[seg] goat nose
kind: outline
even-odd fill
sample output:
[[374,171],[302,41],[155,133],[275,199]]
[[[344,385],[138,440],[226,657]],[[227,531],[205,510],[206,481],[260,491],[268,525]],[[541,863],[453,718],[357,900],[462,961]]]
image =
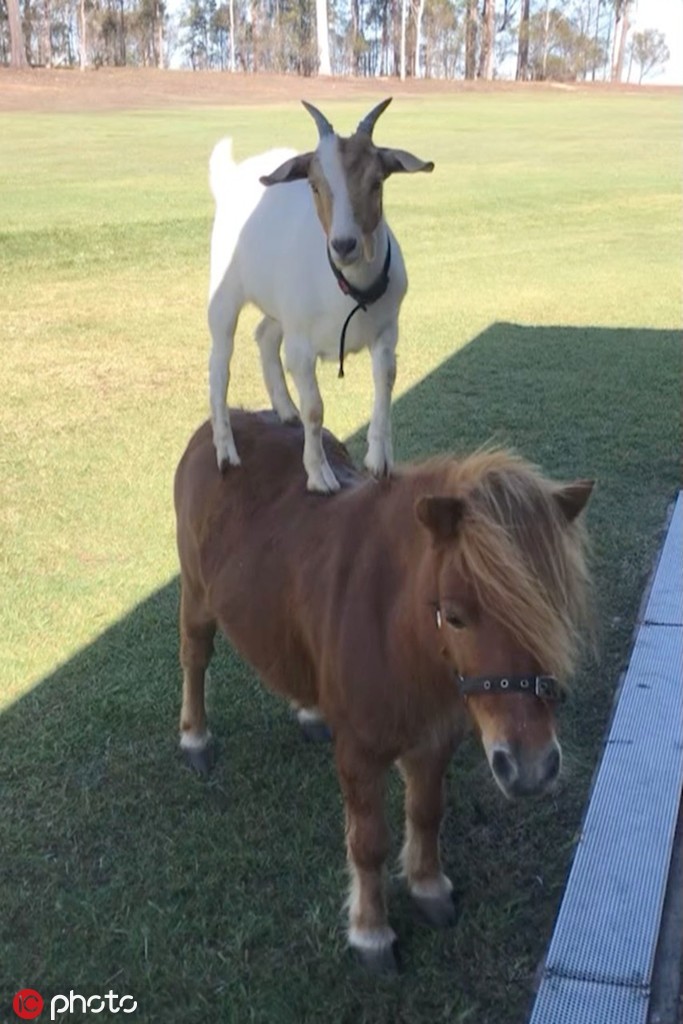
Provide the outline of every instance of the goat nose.
[[514,782],[518,774],[516,765],[510,754],[502,748],[498,748],[493,753],[491,764],[493,772],[503,786],[506,790],[510,788]]
[[353,252],[356,247],[356,240],[351,237],[344,237],[340,238],[333,238],[331,244],[336,253],[341,257],[347,257]]

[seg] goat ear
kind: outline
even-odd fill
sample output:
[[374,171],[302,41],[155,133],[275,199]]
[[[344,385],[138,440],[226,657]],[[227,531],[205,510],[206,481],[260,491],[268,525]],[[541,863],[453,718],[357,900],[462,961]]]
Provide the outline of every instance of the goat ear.
[[572,523],[587,505],[596,481],[589,479],[579,479],[558,488],[554,493],[554,497],[567,521]]
[[384,171],[385,178],[394,173],[401,173],[432,172],[434,168],[434,163],[430,161],[426,162],[421,160],[407,151],[389,148],[378,148]]
[[431,533],[435,541],[440,542],[453,541],[457,536],[465,509],[465,503],[460,499],[456,498],[433,496],[424,496],[419,499],[414,507],[417,518]]
[[260,181],[263,185],[268,186],[280,183],[284,183],[307,178],[311,160],[314,153],[310,153],[300,154],[286,161],[275,170],[269,174],[260,177]]

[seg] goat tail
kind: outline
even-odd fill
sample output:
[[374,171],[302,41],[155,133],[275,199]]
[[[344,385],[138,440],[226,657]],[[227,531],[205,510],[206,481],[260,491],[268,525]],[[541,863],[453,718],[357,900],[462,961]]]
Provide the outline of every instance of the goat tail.
[[211,155],[209,165],[209,178],[210,186],[216,205],[220,202],[225,192],[235,165],[232,152],[232,138],[226,137],[219,141],[215,146]]

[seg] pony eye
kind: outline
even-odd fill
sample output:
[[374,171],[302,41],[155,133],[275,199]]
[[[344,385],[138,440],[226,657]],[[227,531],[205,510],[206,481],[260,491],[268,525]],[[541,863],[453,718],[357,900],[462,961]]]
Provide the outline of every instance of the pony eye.
[[380,191],[382,186],[382,182],[380,181],[374,181],[371,187],[371,191],[375,193],[379,192]]
[[447,623],[452,627],[456,629],[461,629],[465,628],[465,622],[458,616],[454,614],[449,614],[445,617]]
[[311,190],[314,195],[318,195],[319,191],[317,185],[312,182],[309,182]]

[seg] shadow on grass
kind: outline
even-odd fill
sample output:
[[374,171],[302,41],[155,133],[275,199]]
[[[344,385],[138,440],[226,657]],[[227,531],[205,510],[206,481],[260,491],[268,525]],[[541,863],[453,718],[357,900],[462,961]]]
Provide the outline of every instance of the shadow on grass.
[[[211,780],[204,784],[183,767],[175,751],[180,678],[177,660],[177,580],[159,590],[0,717],[0,908],[0,1015],[13,1019],[10,1004],[15,990],[35,986],[47,1000],[57,992],[132,994],[139,1001],[135,1021],[193,1022],[457,1022],[519,1024],[528,1008],[533,971],[547,941],[570,857],[572,842],[640,595],[678,477],[678,338],[675,332],[530,327],[495,324],[395,403],[394,429],[399,459],[473,447],[491,438],[510,443],[558,477],[593,475],[600,481],[589,514],[601,625],[601,661],[584,669],[561,724],[570,768],[557,798],[531,804],[510,805],[496,792],[474,741],[458,753],[448,779],[450,813],[443,831],[444,860],[460,895],[461,921],[450,933],[430,933],[416,921],[401,886],[392,881],[390,914],[402,941],[407,971],[397,982],[365,978],[346,957],[340,909],[345,882],[342,814],[329,749],[304,744],[284,705],[267,694],[221,641],[213,663],[209,710],[221,757]],[[401,787],[392,784],[389,807],[398,851]],[[349,443],[357,456],[365,446],[360,434]]]

